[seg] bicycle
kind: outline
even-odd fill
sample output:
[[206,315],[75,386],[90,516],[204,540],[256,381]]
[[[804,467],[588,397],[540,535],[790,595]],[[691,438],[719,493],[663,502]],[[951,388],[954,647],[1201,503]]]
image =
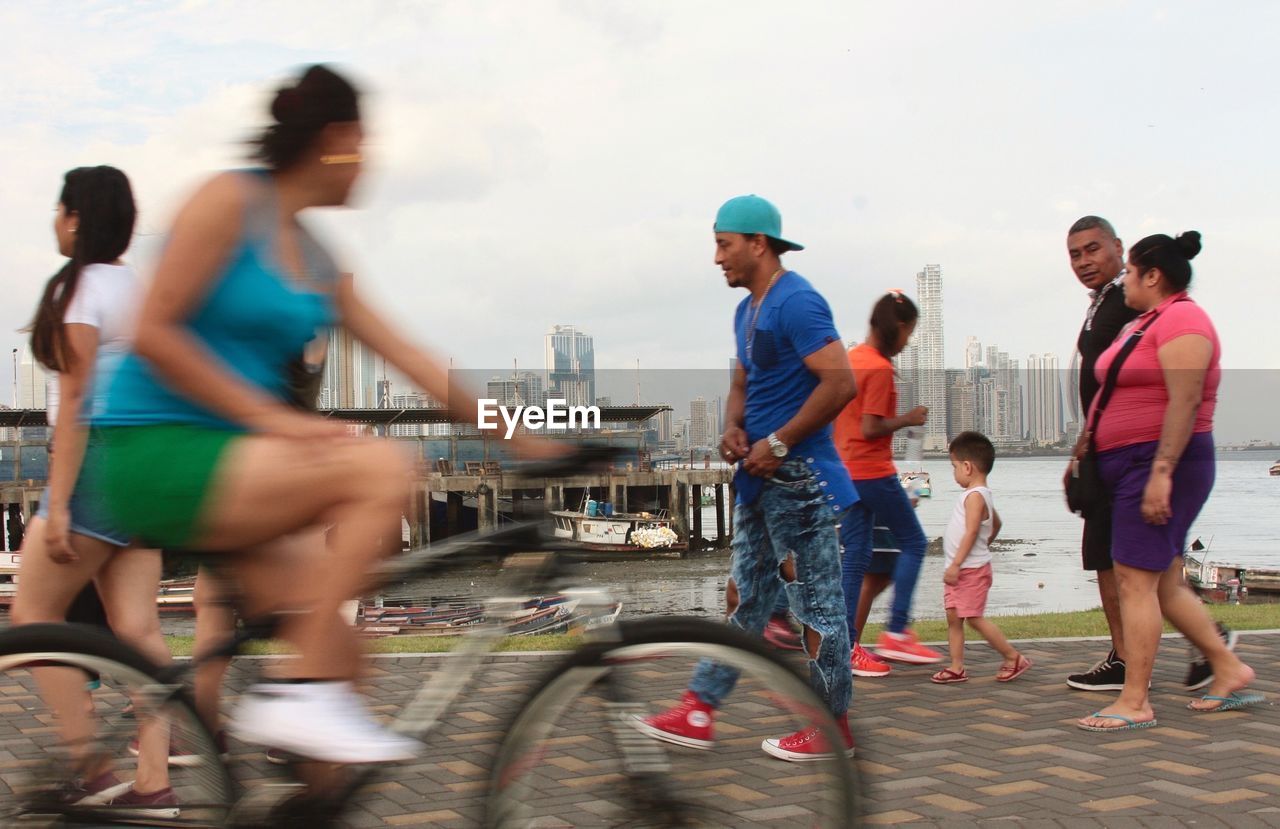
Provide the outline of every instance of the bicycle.
[[[505,729],[492,765],[482,820],[493,829],[588,826],[777,826],[779,820],[816,827],[841,827],[856,824],[860,805],[854,763],[839,754],[803,765],[799,770],[762,755],[759,740],[816,725],[830,746],[841,744],[834,720],[797,670],[762,643],[723,623],[688,616],[610,622],[555,666],[526,696]],[[347,806],[379,775],[396,776],[392,766],[350,767],[328,775],[323,786],[304,787],[296,781],[260,784],[237,778],[193,708],[183,681],[195,662],[158,668],[115,638],[71,625],[27,625],[0,632],[0,814],[5,826],[134,825],[185,827],[333,826]],[[473,682],[506,632],[505,622],[527,611],[527,599],[564,592],[583,610],[615,606],[604,591],[566,588],[572,565],[532,521],[483,535],[467,534],[405,553],[378,569],[375,587],[500,561],[501,590],[485,601],[485,622],[467,626],[460,643],[396,716],[392,727],[426,742]],[[80,753],[124,770],[132,762],[122,748],[136,733],[136,722],[114,713],[130,700],[138,717],[163,717],[189,762],[170,771],[182,809],[174,816],[72,802],[71,748],[59,740],[33,683],[33,671],[60,667],[95,671],[103,677],[102,716],[94,739]],[[707,658],[741,669],[743,678],[715,721],[721,738],[709,752],[674,746],[645,737],[633,723],[677,700],[697,660]],[[608,454],[587,450],[557,461],[528,466],[525,477],[552,477],[598,463]],[[269,637],[273,619],[240,630],[224,647],[202,658],[221,658],[241,652],[246,641]]]

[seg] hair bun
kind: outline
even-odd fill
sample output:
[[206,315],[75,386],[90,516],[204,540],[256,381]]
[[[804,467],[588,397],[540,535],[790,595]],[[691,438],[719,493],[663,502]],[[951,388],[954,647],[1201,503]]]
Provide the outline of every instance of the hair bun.
[[1193,259],[1202,250],[1201,239],[1201,234],[1197,231],[1192,230],[1181,233],[1177,236],[1175,241],[1178,249],[1187,260]]
[[290,120],[297,112],[301,103],[299,92],[296,87],[290,86],[279,89],[271,106],[271,115],[278,122],[284,123]]

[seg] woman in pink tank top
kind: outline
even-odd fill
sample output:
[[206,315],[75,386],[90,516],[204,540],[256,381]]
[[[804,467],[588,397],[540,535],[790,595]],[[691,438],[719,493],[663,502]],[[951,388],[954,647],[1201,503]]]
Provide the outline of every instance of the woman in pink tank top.
[[1103,383],[1127,342],[1138,338],[1116,372],[1114,389],[1094,433],[1101,476],[1113,498],[1112,546],[1126,647],[1126,684],[1113,704],[1077,722],[1081,728],[1097,732],[1151,727],[1157,723],[1148,692],[1154,659],[1160,640],[1163,615],[1206,655],[1214,674],[1207,694],[1187,705],[1192,711],[1207,713],[1244,707],[1261,701],[1261,695],[1242,693],[1254,679],[1254,672],[1234,654],[1197,597],[1184,582],[1182,556],[1187,533],[1213,487],[1215,470],[1212,423],[1221,371],[1219,338],[1206,312],[1186,295],[1192,274],[1190,261],[1200,250],[1200,234],[1192,230],[1175,239],[1163,234],[1146,237],[1131,248],[1123,285],[1126,304],[1141,313],[1096,362],[1096,378]]

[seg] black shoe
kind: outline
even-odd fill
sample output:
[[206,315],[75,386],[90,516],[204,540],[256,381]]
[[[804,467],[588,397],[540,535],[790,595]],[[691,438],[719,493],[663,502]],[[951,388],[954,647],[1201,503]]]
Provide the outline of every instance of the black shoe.
[[1116,651],[1112,649],[1105,658],[1088,671],[1080,674],[1070,675],[1067,679],[1068,686],[1075,689],[1089,691],[1118,691],[1124,689],[1125,677],[1125,663],[1117,657]]
[[[1213,681],[1213,673],[1212,668],[1207,659],[1193,650],[1193,658],[1189,666],[1184,685],[1187,691],[1194,691],[1208,686]],[[1216,627],[1228,650],[1233,650],[1238,640],[1238,633],[1219,622]]]

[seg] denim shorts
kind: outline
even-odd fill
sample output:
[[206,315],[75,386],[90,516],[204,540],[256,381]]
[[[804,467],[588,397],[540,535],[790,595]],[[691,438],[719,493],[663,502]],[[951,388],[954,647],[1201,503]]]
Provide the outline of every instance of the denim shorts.
[[[131,541],[131,535],[119,529],[109,517],[102,492],[97,488],[98,470],[102,462],[103,446],[91,437],[86,445],[79,477],[69,500],[70,518],[70,532],[120,547],[128,546]],[[48,520],[48,490],[46,489],[36,516]]]

